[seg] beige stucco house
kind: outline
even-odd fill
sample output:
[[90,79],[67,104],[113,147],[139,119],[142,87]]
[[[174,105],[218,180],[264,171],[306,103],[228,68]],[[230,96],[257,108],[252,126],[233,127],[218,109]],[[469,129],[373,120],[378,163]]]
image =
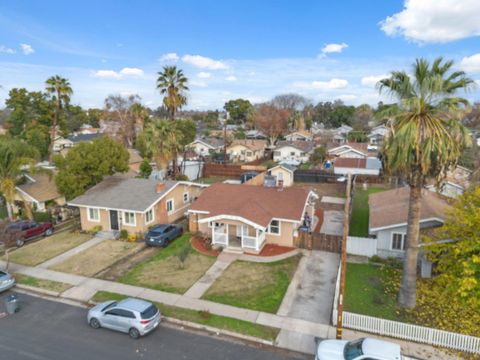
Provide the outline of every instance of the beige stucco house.
[[296,167],[291,165],[285,164],[280,164],[268,170],[268,174],[274,176],[276,182],[276,186],[291,187],[294,183],[294,172],[296,169]]
[[89,190],[84,194],[72,200],[67,204],[80,208],[80,213],[82,230],[89,230],[100,225],[104,231],[118,231],[124,229],[131,233],[145,232],[153,225],[163,223],[171,223],[183,217],[192,203],[208,185],[194,183],[186,181],[167,181],[162,183],[152,180],[115,175],[107,178]]
[[199,231],[209,237],[214,245],[236,250],[257,253],[268,243],[293,247],[299,231],[299,227],[304,226],[310,228],[314,213],[314,201],[317,197],[313,192],[300,188],[276,188],[260,186],[217,183],[206,189],[192,205],[189,210],[189,227],[192,232]]
[[249,162],[257,160],[263,158],[265,149],[267,146],[267,140],[260,140],[248,139],[246,140],[234,140],[231,145],[227,147],[226,151],[232,161],[237,162]]
[[32,210],[40,212],[46,212],[49,205],[65,205],[66,201],[64,196],[60,194],[55,183],[53,173],[50,177],[48,174],[39,173],[35,174],[25,174],[26,182],[23,184],[16,186],[15,200],[21,202],[27,202]]

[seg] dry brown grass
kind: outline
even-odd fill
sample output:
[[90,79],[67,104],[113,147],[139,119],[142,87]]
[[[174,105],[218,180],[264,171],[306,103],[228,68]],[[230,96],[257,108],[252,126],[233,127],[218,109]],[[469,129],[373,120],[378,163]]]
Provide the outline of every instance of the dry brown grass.
[[91,235],[67,232],[62,232],[29,244],[10,253],[10,260],[13,262],[24,265],[33,266],[40,264],[65,252],[91,239]]
[[92,276],[115,263],[117,261],[124,257],[129,255],[139,250],[145,244],[137,244],[125,242],[117,240],[107,240],[91,248],[87,249],[72,257],[50,267],[53,270],[87,276]]

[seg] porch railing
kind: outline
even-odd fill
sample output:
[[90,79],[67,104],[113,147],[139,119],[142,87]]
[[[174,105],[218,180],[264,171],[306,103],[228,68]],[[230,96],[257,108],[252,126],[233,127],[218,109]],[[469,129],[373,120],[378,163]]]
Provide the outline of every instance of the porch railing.
[[257,249],[257,241],[256,237],[246,236],[242,236],[242,247],[247,248]]
[[223,228],[220,228],[221,231],[215,230],[214,229],[213,235],[213,239],[212,239],[214,244],[222,245],[226,246],[228,243],[228,238],[226,233],[225,233]]

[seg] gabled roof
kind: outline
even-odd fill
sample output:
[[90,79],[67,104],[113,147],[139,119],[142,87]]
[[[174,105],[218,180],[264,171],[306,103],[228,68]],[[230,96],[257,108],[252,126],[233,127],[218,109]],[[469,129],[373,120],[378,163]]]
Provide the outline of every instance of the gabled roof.
[[133,149],[127,149],[127,150],[129,154],[129,164],[133,164],[142,162],[143,160],[142,156],[140,154],[137,150]]
[[305,130],[298,130],[300,131],[296,131],[288,134],[284,137],[291,137],[295,135],[306,138],[307,139],[311,139],[313,137],[311,133]]
[[203,138],[194,140],[193,142],[188,145],[192,145],[196,143],[202,143],[208,147],[212,149],[216,149],[224,146],[224,142],[223,139],[219,139],[214,137],[210,137],[206,138]]
[[334,167],[351,168],[362,168],[362,169],[366,168],[366,164],[367,160],[364,158],[346,158],[340,157],[335,159],[334,160]]
[[87,191],[86,193],[70,201],[68,205],[82,207],[92,207],[141,212],[144,212],[179,184],[187,184],[195,186],[206,187],[202,184],[179,181],[165,181],[163,190],[158,193],[156,191],[158,182],[154,180],[135,178],[130,178],[120,175],[115,175],[107,178]]
[[308,190],[300,188],[285,188],[280,191],[278,188],[273,188],[261,186],[255,186],[217,183],[212,185],[204,191],[192,205],[189,212],[196,212],[208,214],[208,218],[219,216],[236,217],[244,219],[264,228],[267,227],[273,218],[300,222],[304,214],[305,207],[311,193]]
[[272,170],[278,168],[283,168],[289,172],[293,174],[297,168],[298,167],[288,164],[282,163],[269,169],[270,170]]
[[34,175],[28,175],[29,180],[27,183],[17,186],[17,190],[26,194],[32,198],[39,202],[44,202],[56,199],[62,196],[58,191],[53,177],[46,174],[36,174]]
[[256,151],[265,149],[267,145],[267,141],[265,140],[250,139],[242,140],[237,139],[233,141],[229,148],[239,145],[246,147],[252,151]]
[[296,141],[279,141],[276,146],[276,149],[280,149],[280,148],[289,146],[292,147],[296,148],[302,151],[303,152],[307,153],[313,150],[315,146],[315,142],[298,140]]
[[[375,193],[369,195],[369,206],[370,210],[369,217],[369,230],[372,231],[404,225],[407,223],[408,215],[410,188],[408,187],[401,188]],[[422,190],[420,220],[423,221],[433,219],[443,222],[445,218],[446,212],[449,207],[448,203],[440,196],[433,192],[424,189]]]
[[83,141],[92,141],[96,138],[105,135],[101,133],[94,133],[92,134],[78,134],[70,135],[67,139],[74,143],[80,142]]

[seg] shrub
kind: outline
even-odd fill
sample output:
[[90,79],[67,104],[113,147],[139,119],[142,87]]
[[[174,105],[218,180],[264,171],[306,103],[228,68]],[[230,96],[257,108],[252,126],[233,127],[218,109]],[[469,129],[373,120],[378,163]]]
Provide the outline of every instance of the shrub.
[[128,234],[127,238],[129,242],[136,242],[137,238],[136,234]]
[[129,236],[128,231],[124,229],[123,228],[120,232],[120,239],[125,240],[127,240]]
[[176,180],[179,181],[187,181],[189,180],[188,176],[187,176],[183,174],[179,174],[176,176]]
[[89,231],[92,235],[96,235],[98,232],[102,231],[102,226],[100,225],[96,225],[98,226],[95,226],[91,229]]
[[182,269],[184,268],[185,262],[190,252],[190,250],[191,248],[189,243],[186,243],[177,251],[176,256],[178,258],[179,262],[179,268]]

